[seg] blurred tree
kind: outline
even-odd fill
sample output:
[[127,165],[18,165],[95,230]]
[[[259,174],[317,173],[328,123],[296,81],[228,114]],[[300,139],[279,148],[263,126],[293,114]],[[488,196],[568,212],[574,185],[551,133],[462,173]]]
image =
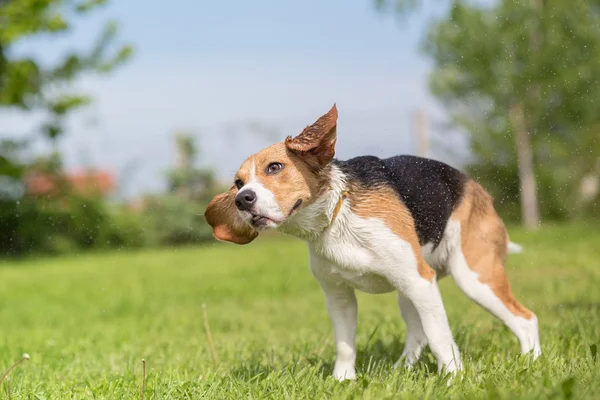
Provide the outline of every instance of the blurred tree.
[[[454,0],[451,5],[449,16],[431,26],[424,50],[434,59],[434,69],[431,79],[432,92],[446,105],[453,121],[469,133],[477,161],[474,169],[482,173],[517,167],[522,220],[526,226],[535,227],[539,222],[538,202],[549,215],[547,195],[575,201],[582,179],[596,168],[600,147],[597,131],[600,126],[600,114],[597,110],[600,100],[600,0],[556,0],[552,2],[504,0],[490,4]],[[376,1],[381,5],[400,4],[416,6],[418,1]],[[538,201],[537,188],[545,193]],[[551,188],[541,186],[540,179]],[[512,174],[507,172],[503,176],[508,179]]]
[[106,0],[6,0],[0,2],[0,108],[14,108],[27,111],[42,111],[47,117],[40,130],[49,138],[54,139],[63,132],[62,121],[69,112],[88,103],[90,99],[85,95],[69,90],[69,84],[84,72],[108,73],[128,59],[133,50],[129,45],[115,46],[117,26],[114,21],[107,22],[97,39],[87,51],[72,51],[54,65],[45,65],[33,56],[14,56],[14,47],[24,40],[36,37],[65,35],[73,26],[68,20],[82,18],[107,2]]
[[183,133],[176,133],[175,136],[177,151],[178,167],[187,170],[193,168],[195,160],[197,154],[197,150],[194,139],[191,135]]
[[186,132],[176,132],[175,139],[177,159],[176,166],[168,172],[167,178],[168,194],[153,196],[146,196],[143,202],[143,209],[146,243],[150,245],[172,245],[196,243],[208,240],[212,237],[212,230],[204,220],[203,215],[205,208],[214,195],[223,189],[217,181],[213,170],[208,168],[201,168],[196,165],[199,151],[192,135]]
[[201,168],[196,167],[196,164],[199,151],[194,139],[190,134],[183,132],[175,133],[175,140],[177,156],[177,162],[176,167],[168,172],[168,187],[169,191],[187,200],[200,201],[204,201],[208,202],[215,192],[218,185],[213,169]]
[[[22,42],[33,39],[64,36],[72,30],[74,21],[83,19],[108,2],[104,0],[0,0],[0,110],[17,110],[35,115],[42,118],[41,126],[34,132],[53,141],[62,134],[65,117],[71,112],[90,102],[89,97],[73,89],[72,82],[85,73],[108,73],[128,59],[133,51],[130,46],[117,44],[117,26],[114,21],[107,21],[98,36],[88,49],[72,50],[53,63],[44,62],[36,53],[21,54],[18,50]],[[29,141],[24,132],[11,132],[0,122],[1,138],[0,144],[0,253],[13,253],[22,251],[24,247],[36,247],[22,244],[33,241],[23,240],[24,231],[39,224],[44,205],[37,200],[29,198],[23,190],[24,174],[28,167],[25,156]],[[28,212],[19,211],[26,203]]]

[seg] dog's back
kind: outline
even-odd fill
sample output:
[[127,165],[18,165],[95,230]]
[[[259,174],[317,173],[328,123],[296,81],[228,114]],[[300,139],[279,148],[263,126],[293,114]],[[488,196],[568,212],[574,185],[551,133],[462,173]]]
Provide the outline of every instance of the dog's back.
[[444,163],[430,159],[407,155],[401,155],[381,160],[373,156],[363,156],[344,161],[336,161],[342,171],[352,180],[356,180],[366,187],[387,186],[393,188],[413,217],[420,245],[433,243],[434,247],[438,245],[442,237],[447,222],[453,212],[464,195],[466,184],[470,179],[462,172]]

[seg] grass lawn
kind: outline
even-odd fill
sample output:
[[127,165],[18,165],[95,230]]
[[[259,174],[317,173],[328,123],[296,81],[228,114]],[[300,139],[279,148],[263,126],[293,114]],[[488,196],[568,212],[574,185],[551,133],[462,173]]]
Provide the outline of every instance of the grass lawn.
[[[260,238],[249,246],[216,244],[204,247],[136,252],[122,252],[0,262],[0,374],[27,352],[32,358],[18,366],[0,387],[1,399],[140,398],[143,357],[147,362],[146,399],[181,398],[231,399],[266,398],[305,398],[312,399],[349,398],[379,399],[394,398],[600,398],[600,362],[597,352],[600,345],[600,226],[548,227],[534,234],[512,229],[511,239],[524,245],[527,252],[509,257],[508,271],[517,297],[539,315],[543,357],[535,362],[520,356],[517,340],[502,324],[465,298],[449,278],[440,282],[450,322],[465,362],[466,374],[448,387],[443,377],[437,375],[434,359],[428,350],[413,371],[391,368],[403,348],[405,330],[393,294],[373,296],[359,293],[358,381],[339,383],[329,377],[334,359],[333,335],[320,288],[310,273],[304,244],[291,238]],[[213,362],[203,320],[202,304],[206,305],[218,362]]]

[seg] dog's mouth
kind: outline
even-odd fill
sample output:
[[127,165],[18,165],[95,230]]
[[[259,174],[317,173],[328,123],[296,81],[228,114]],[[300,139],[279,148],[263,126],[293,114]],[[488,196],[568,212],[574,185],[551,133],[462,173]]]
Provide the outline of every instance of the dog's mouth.
[[302,199],[298,199],[290,211],[288,215],[288,219],[296,210],[300,209],[299,208],[302,204]]
[[276,222],[271,219],[267,217],[259,215],[254,215],[253,213],[251,220],[251,224],[256,227],[260,227],[265,226],[270,222]]
[[268,217],[263,215],[251,213],[250,224],[254,227],[258,229],[271,227],[275,227],[281,224],[286,219],[290,217],[293,213],[299,209],[302,204],[302,199],[298,199],[288,214],[285,219],[279,220]]
[[256,214],[252,214],[251,216],[250,223],[253,227],[259,229],[263,229],[271,227],[275,227],[279,225],[282,221],[277,220],[261,215]]

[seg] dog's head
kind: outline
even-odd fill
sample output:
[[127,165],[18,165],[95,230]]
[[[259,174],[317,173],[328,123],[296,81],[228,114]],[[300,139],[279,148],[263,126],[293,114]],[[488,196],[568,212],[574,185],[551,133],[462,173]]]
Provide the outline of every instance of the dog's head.
[[320,171],[333,159],[335,152],[337,112],[335,103],[331,110],[295,137],[287,137],[285,141],[266,148],[247,158],[235,175],[234,184],[229,191],[218,195],[211,200],[205,212],[206,219],[213,229],[214,236],[220,240],[241,244],[249,243],[257,237],[260,230],[276,227],[299,210],[311,204],[315,199],[323,183]]

